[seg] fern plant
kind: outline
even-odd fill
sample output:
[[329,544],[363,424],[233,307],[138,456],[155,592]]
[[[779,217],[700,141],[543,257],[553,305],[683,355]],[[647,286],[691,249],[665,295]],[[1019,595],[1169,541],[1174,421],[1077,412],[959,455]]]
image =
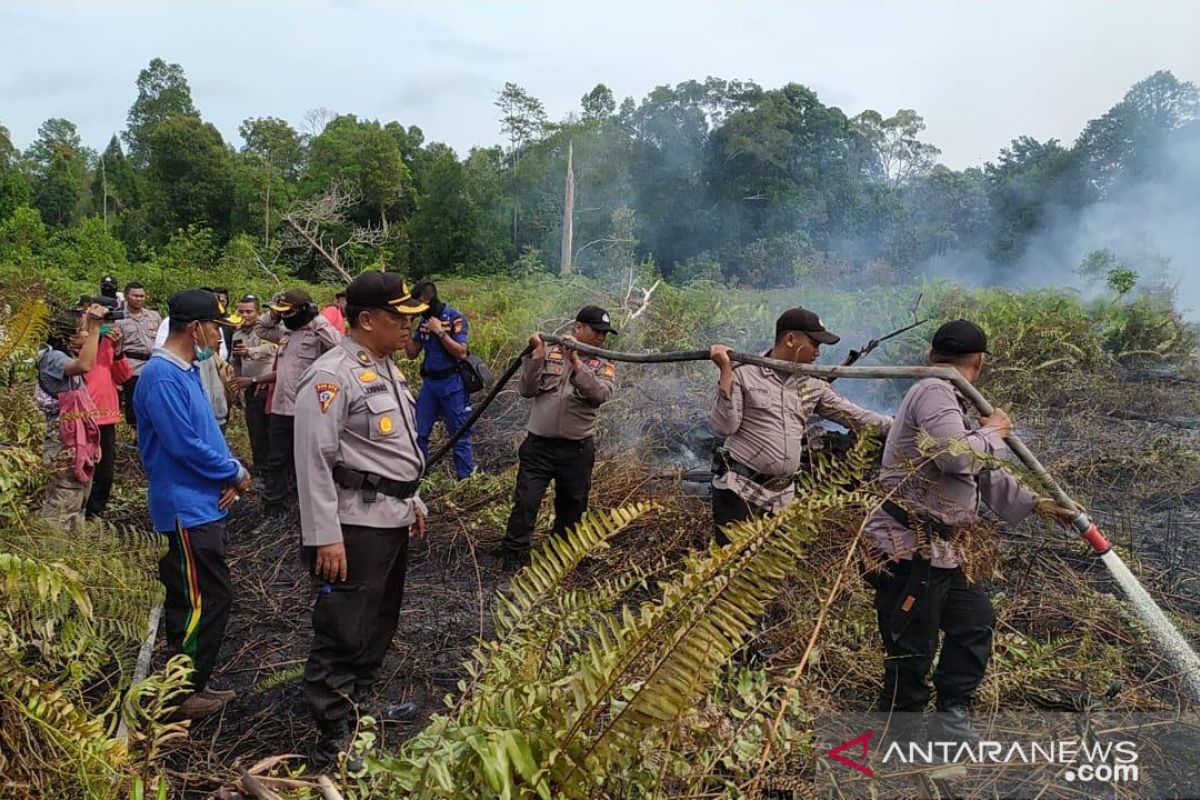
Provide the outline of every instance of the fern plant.
[[680,791],[704,793],[729,791],[746,775],[713,775],[715,767],[730,773],[758,767],[745,751],[776,735],[773,764],[792,755],[794,727],[766,724],[781,706],[790,719],[799,713],[793,692],[760,686],[758,707],[746,711],[735,738],[743,748],[738,757],[695,758],[697,710],[731,689],[721,678],[732,655],[744,644],[781,588],[800,568],[808,545],[822,534],[828,519],[864,513],[878,498],[860,482],[872,463],[872,443],[866,437],[841,462],[820,461],[816,477],[803,481],[797,502],[775,516],[731,526],[731,545],[691,553],[678,563],[642,564],[630,574],[581,587],[572,577],[582,560],[605,548],[612,535],[655,510],[640,503],[605,514],[590,513],[567,537],[547,541],[496,604],[496,639],[480,644],[466,668],[469,678],[459,684],[461,696],[395,753],[369,759],[367,773],[351,782],[346,791],[356,797],[471,798],[663,798]]

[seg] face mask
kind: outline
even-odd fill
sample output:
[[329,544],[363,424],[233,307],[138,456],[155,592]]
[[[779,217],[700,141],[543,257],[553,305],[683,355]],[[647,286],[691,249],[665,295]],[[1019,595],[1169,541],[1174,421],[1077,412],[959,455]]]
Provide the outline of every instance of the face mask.
[[207,345],[202,346],[194,341],[194,353],[196,361],[205,361],[211,359],[214,355],[214,349],[211,345]]

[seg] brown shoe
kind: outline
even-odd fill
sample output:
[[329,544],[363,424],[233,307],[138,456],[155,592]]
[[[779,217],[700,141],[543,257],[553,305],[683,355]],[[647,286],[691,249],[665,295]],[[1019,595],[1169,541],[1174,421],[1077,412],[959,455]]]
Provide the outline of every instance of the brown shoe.
[[218,712],[227,704],[228,700],[204,691],[193,693],[185,699],[171,716],[172,721],[183,720],[198,720],[209,716]]

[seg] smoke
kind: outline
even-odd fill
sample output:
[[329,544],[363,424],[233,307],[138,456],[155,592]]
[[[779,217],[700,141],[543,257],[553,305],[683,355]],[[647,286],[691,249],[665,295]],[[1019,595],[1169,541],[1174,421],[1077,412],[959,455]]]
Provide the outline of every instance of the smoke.
[[999,266],[977,251],[960,252],[929,262],[922,271],[926,276],[949,279],[971,286],[999,285],[1014,288],[1074,288],[1087,295],[1104,291],[1103,281],[1083,277],[1076,270],[1087,254],[1100,249],[1111,251],[1117,264],[1138,272],[1140,290],[1173,289],[1180,310],[1191,320],[1200,320],[1200,123],[1194,123],[1170,136],[1162,147],[1140,163],[1137,177],[1120,177],[1102,198],[1076,211],[1058,206],[1048,209],[1043,225],[1030,237],[1016,262]]

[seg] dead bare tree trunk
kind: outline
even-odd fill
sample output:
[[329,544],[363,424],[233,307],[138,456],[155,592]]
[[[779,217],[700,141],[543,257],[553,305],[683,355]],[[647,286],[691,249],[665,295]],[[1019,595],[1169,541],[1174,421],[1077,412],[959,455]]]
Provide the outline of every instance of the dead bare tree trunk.
[[573,269],[572,261],[573,243],[573,218],[575,198],[575,180],[573,170],[573,142],[569,142],[568,154],[562,238],[560,275],[566,275],[571,273]]

